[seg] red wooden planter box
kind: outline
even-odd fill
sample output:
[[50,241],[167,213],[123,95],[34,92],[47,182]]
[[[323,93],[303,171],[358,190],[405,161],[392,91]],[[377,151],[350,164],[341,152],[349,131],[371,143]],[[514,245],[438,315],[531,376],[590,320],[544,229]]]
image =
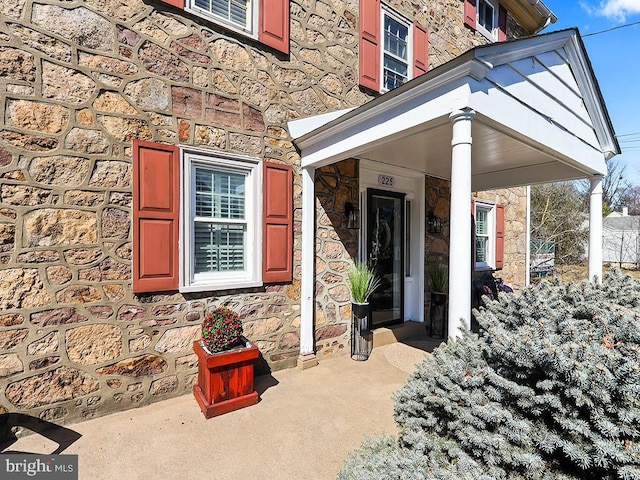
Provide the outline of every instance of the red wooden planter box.
[[205,350],[200,341],[194,341],[193,347],[198,359],[198,383],[193,386],[193,393],[205,417],[209,418],[258,403],[258,394],[254,389],[254,360],[258,358],[259,351],[256,345],[250,343],[246,338],[242,337],[246,346],[212,354]]

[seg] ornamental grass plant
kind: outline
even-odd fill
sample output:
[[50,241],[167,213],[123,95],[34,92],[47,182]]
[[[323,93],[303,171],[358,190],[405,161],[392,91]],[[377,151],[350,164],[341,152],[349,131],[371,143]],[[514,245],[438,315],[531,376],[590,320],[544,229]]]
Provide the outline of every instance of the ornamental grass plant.
[[225,306],[212,309],[206,313],[202,323],[202,342],[211,354],[227,350],[243,344],[241,338],[243,330],[242,323],[238,314],[234,311]]
[[440,293],[445,293],[448,285],[448,268],[445,264],[441,263],[437,263],[430,265],[428,273],[433,292]]
[[348,273],[347,284],[351,294],[353,302],[357,304],[368,304],[369,298],[381,283],[380,277],[376,275],[373,269],[364,262],[356,261]]
[[586,282],[571,284],[543,282],[516,295],[503,295],[474,312],[483,332],[481,337],[464,329],[460,337],[443,344],[427,357],[394,398],[399,437],[379,437],[368,441],[350,457],[338,476],[339,480],[460,480],[640,480],[640,282],[612,270],[601,285]]

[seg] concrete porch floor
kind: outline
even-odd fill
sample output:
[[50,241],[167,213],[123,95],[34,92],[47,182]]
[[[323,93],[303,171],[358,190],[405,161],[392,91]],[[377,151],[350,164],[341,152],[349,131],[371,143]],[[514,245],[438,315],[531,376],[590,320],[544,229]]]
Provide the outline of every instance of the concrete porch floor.
[[[377,333],[378,341],[369,359],[363,362],[352,361],[348,355],[324,360],[316,367],[307,370],[289,369],[256,378],[255,383],[261,399],[257,405],[206,420],[191,394],[134,409],[67,426],[82,436],[61,453],[79,455],[79,479],[172,479],[259,480],[278,479],[313,480],[334,479],[349,453],[358,447],[366,436],[385,432],[395,434],[392,394],[401,387],[411,371],[441,341],[426,337],[422,324]],[[46,454],[54,452],[58,445],[38,434],[17,439],[6,451]]]

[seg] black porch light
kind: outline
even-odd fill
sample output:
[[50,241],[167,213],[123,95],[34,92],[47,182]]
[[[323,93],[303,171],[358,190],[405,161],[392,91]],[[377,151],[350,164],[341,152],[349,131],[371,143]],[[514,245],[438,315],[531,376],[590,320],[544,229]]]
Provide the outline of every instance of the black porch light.
[[435,215],[433,211],[430,211],[428,217],[427,225],[428,229],[428,232],[432,234],[440,234],[442,231],[442,222],[441,218]]
[[347,229],[360,229],[360,214],[359,210],[354,207],[353,203],[347,201],[344,206],[345,210],[344,214],[346,219]]

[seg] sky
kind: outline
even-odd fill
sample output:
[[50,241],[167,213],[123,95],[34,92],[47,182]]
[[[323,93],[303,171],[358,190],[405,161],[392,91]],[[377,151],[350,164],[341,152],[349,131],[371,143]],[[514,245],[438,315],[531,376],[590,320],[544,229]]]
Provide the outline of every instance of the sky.
[[558,17],[558,21],[544,29],[542,33],[573,27],[578,27],[591,62],[623,153],[615,158],[625,166],[625,176],[632,185],[640,185],[640,0],[543,0],[544,4]]

